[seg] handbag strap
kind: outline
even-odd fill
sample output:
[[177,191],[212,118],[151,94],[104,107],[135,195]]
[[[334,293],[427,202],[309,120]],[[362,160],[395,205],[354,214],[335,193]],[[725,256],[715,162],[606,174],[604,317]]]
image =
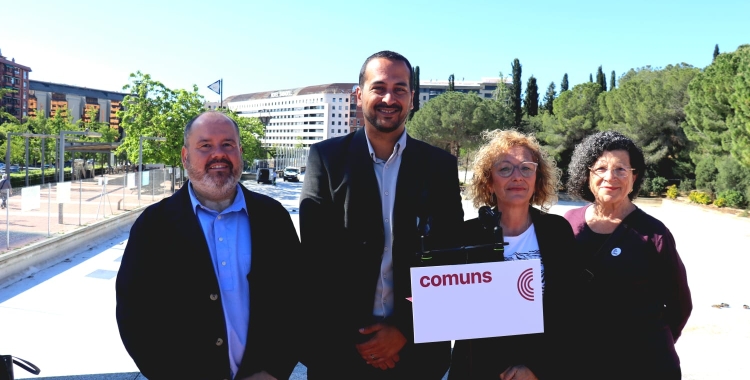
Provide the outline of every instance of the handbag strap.
[[40,372],[40,370],[37,366],[30,362],[21,358],[17,357],[12,357],[13,361],[13,363],[17,365],[27,371],[37,376]]

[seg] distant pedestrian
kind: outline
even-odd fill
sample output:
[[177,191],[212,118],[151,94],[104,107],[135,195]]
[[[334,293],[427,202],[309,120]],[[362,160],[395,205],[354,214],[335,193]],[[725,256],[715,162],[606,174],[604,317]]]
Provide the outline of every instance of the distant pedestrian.
[[2,201],[0,208],[5,209],[7,205],[7,199],[12,188],[11,183],[9,179],[7,174],[3,174],[0,183],[0,197]]

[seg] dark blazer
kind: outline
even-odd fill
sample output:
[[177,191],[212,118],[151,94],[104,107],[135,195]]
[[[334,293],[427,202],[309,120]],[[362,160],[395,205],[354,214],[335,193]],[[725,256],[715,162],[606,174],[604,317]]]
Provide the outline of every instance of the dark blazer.
[[[230,379],[227,333],[219,287],[204,234],[191,205],[187,184],[172,196],[146,208],[132,227],[116,281],[117,307],[117,320],[121,337],[125,347],[142,373],[151,380],[187,378],[196,379]],[[291,336],[294,323],[288,323],[295,300],[297,272],[294,266],[300,251],[298,238],[289,214],[279,202],[241,187],[245,198],[249,217],[251,238],[251,269],[247,276],[250,286],[250,317],[247,345],[237,378],[264,370],[278,378],[288,378],[297,362]]]
[[[545,288],[543,296],[544,320],[544,333],[491,338],[456,341],[453,352],[449,379],[498,379],[498,375],[511,366],[524,365],[533,371],[540,380],[552,378],[562,378],[563,374],[568,374],[569,363],[561,365],[563,357],[560,345],[572,343],[566,340],[564,333],[568,327],[567,315],[570,311],[574,287],[578,280],[577,266],[574,257],[574,236],[571,227],[565,219],[559,215],[543,213],[530,206],[529,211],[531,215],[544,267]],[[479,218],[465,221],[464,232],[466,245],[494,244],[494,235],[492,230],[484,228]],[[481,254],[476,253],[474,262],[491,261],[503,261],[503,256],[497,256],[492,260],[479,260]],[[487,258],[493,253],[489,250]]]
[[[310,292],[312,319],[318,327],[311,331],[310,341],[320,343],[321,338],[330,343],[325,350],[314,347],[308,348],[308,376],[352,376],[348,366],[365,365],[364,360],[356,354],[355,344],[365,340],[358,332],[359,328],[372,324],[374,298],[384,247],[384,235],[380,196],[364,130],[315,144],[310,149],[300,205],[300,230],[304,251],[309,253],[306,267],[311,275]],[[427,248],[459,245],[458,235],[463,218],[456,158],[444,151],[407,136],[406,145],[402,153],[394,207],[393,234],[394,313],[385,321],[400,330],[409,342],[401,352],[397,368],[420,368],[419,379],[441,378],[449,365],[450,351],[449,342],[413,345],[413,327],[411,303],[406,298],[411,296],[410,267],[419,265],[415,257],[419,247],[418,220],[430,220],[430,235],[426,240]]]

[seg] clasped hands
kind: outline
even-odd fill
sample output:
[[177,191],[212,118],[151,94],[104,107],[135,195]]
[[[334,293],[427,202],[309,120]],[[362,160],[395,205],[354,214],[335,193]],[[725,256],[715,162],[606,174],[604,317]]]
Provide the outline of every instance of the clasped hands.
[[374,367],[384,370],[395,367],[396,364],[400,359],[398,354],[405,345],[407,341],[403,334],[395,327],[382,323],[377,323],[360,329],[360,334],[373,336],[368,341],[356,345],[357,350],[361,356],[366,362]]

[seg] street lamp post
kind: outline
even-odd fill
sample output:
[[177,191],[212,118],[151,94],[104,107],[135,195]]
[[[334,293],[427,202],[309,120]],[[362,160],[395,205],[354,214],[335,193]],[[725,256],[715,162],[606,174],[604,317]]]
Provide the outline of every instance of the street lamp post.
[[[96,132],[84,131],[62,131],[61,129],[59,138],[60,144],[60,154],[58,162],[59,172],[58,182],[64,182],[64,163],[65,141],[65,134],[78,135],[82,135],[88,137],[101,137],[102,135]],[[71,170],[73,166],[71,163]]]
[[140,136],[139,141],[139,156],[138,161],[140,178],[138,182],[138,200],[140,206],[141,195],[141,191],[143,171],[142,155],[143,145],[143,141],[146,140],[162,141],[166,141],[166,138],[162,137],[158,137]]

